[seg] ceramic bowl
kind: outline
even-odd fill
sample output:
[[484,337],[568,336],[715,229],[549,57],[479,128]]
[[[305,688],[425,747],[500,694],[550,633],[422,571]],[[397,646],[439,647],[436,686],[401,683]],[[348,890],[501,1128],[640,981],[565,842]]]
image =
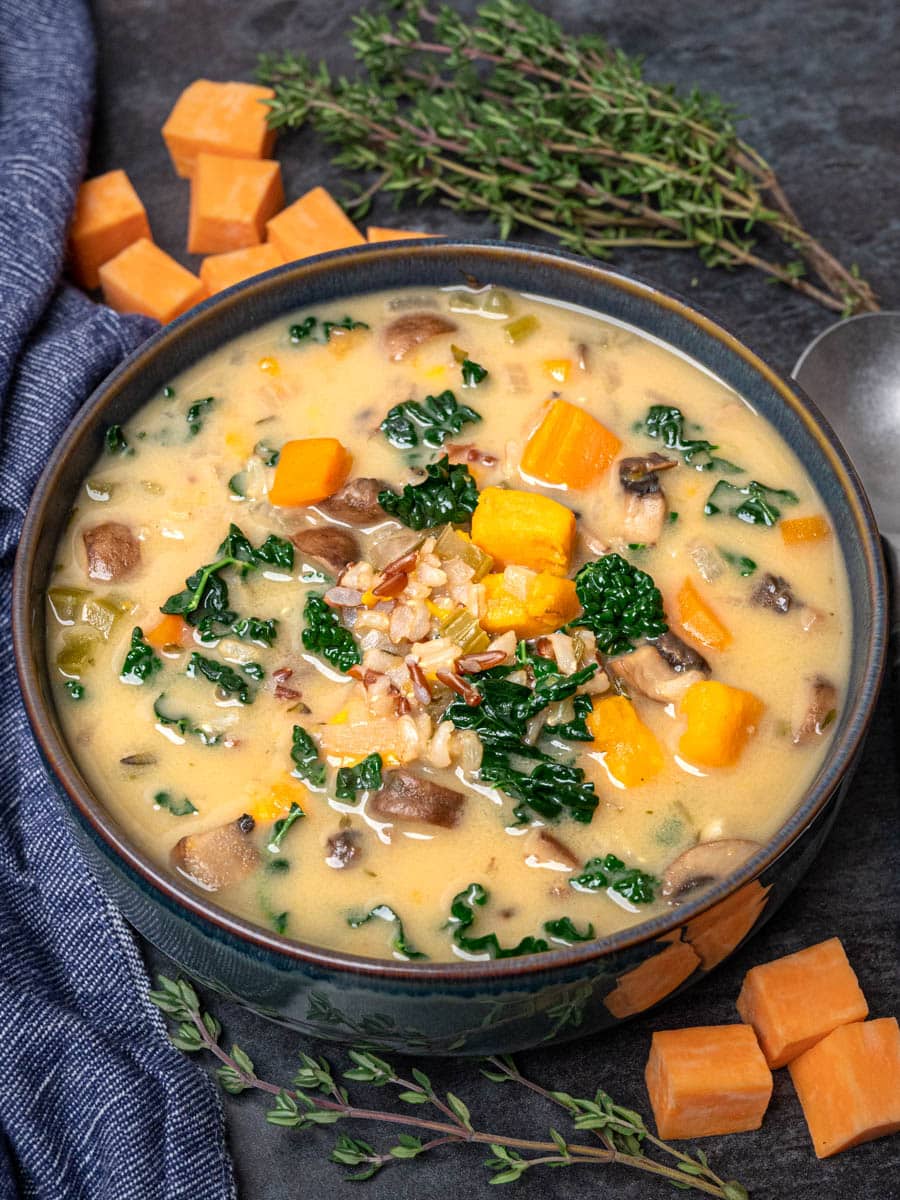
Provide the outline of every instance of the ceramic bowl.
[[[826,422],[792,382],[781,377],[711,318],[673,295],[599,265],[547,250],[509,244],[424,241],[364,247],[308,259],[265,274],[206,302],[151,338],[93,393],[58,445],[37,487],[23,530],[14,585],[15,649],[23,694],[50,776],[68,797],[67,807],[87,854],[125,916],[141,933],[197,980],[310,1035],[420,1053],[486,1054],[582,1036],[644,1011],[704,977],[774,913],[815,857],[839,809],[876,700],[885,652],[886,588],[878,534],[859,479]],[[223,344],[261,324],[303,308],[375,290],[456,285],[475,281],[576,305],[628,324],[689,356],[747,399],[792,447],[823,495],[848,568],[854,624],[848,692],[823,764],[793,815],[758,854],[716,887],[651,920],[589,944],[498,962],[420,963],[366,959],[281,937],[228,912],[152,862],[126,838],[115,819],[90,792],[64,739],[52,697],[45,651],[45,596],[57,544],[82,481],[100,451],[105,426],[126,421],[171,378]]]

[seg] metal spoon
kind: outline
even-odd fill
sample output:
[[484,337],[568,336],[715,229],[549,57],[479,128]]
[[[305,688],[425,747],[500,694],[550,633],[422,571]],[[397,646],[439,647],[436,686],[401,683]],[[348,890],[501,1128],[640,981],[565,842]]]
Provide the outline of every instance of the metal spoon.
[[792,372],[794,378],[825,414],[855,464],[871,502],[882,538],[892,583],[891,594],[893,649],[896,665],[900,667],[900,473],[897,458],[900,447],[900,311],[862,314],[829,327],[805,348]]

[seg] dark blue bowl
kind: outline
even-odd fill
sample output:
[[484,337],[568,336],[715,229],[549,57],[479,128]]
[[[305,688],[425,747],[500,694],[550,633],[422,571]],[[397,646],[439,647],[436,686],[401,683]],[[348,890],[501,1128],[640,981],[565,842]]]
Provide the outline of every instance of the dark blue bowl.
[[[320,256],[272,271],[196,308],[148,341],[92,395],[57,447],[38,485],[24,525],[16,568],[13,604],[15,647],[21,687],[38,742],[52,776],[70,799],[69,811],[88,855],[128,920],[192,976],[260,1011],[312,1035],[422,1053],[482,1054],[509,1051],[587,1034],[643,1011],[701,978],[776,911],[816,855],[837,813],[875,704],[883,670],[886,639],[886,585],[881,550],[872,513],[851,463],[822,417],[806,398],[713,320],[677,297],[598,265],[559,253],[511,244],[422,241],[385,244]],[[827,757],[796,811],[767,846],[732,876],[701,896],[639,926],[588,944],[500,962],[435,964],[365,959],[281,937],[233,915],[158,867],[129,842],[115,819],[92,795],[64,741],[51,693],[45,649],[45,596],[55,550],[81,482],[99,453],[106,425],[126,421],[173,376],[240,333],[305,307],[385,288],[456,285],[475,281],[582,306],[655,336],[711,370],[766,417],[797,454],[822,493],[847,564],[854,618],[850,680]]]

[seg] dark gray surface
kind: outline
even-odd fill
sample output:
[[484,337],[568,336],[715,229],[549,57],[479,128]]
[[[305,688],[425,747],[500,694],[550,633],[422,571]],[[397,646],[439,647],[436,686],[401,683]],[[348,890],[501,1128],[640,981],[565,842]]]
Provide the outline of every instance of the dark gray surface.
[[[644,54],[649,76],[718,91],[747,117],[743,134],[776,165],[785,188],[806,225],[845,262],[856,261],[889,309],[900,307],[900,146],[896,81],[900,67],[897,5],[893,1],[743,0],[721,5],[692,0],[670,3],[557,0],[543,6],[577,28],[602,32],[630,52]],[[642,1075],[652,1029],[735,1020],[734,1000],[747,967],[832,935],[841,935],[876,1017],[897,1012],[900,991],[897,944],[900,879],[896,730],[891,696],[885,695],[847,803],[826,848],[800,889],[759,937],[704,983],[657,1014],[602,1038],[520,1056],[521,1067],[549,1086],[587,1095],[601,1084],[622,1102],[648,1111]],[[341,39],[356,5],[226,0],[95,0],[101,57],[100,106],[93,153],[94,169],[126,168],[147,206],[156,239],[183,260],[189,185],[174,177],[158,131],[179,89],[198,76],[249,78],[258,52],[298,47],[349,70],[350,57]],[[899,1139],[871,1143],[825,1163],[816,1162],[789,1079],[781,1070],[763,1131],[704,1144],[720,1173],[740,1178],[757,1198],[888,1200],[898,1192]],[[807,341],[831,322],[831,315],[803,298],[769,285],[755,273],[707,272],[691,254],[634,252],[618,257],[616,264],[695,298],[777,366],[788,370]],[[326,1160],[334,1131],[295,1134],[266,1125],[260,1097],[226,1098],[228,1128],[243,1200],[278,1200],[310,1194],[351,1195],[353,1190]],[[448,1062],[427,1067],[436,1083],[468,1098],[478,1127],[540,1137],[559,1119],[533,1097],[486,1083],[472,1064]],[[430,1159],[391,1168],[362,1192],[372,1198],[488,1196],[483,1150],[438,1150]],[[615,1167],[532,1174],[514,1188],[518,1196],[607,1196],[633,1200],[669,1195],[666,1185]],[[296,1036],[210,995],[209,1006],[268,1078],[288,1083],[299,1046]],[[318,182],[341,187],[324,149],[308,134],[283,139],[278,148],[289,199]],[[482,235],[491,227],[435,207],[394,218],[387,205],[374,214],[384,224],[407,222],[439,232]],[[389,1130],[352,1130],[384,1147]],[[148,949],[152,969],[168,967]],[[323,1045],[305,1044],[307,1052],[330,1053]]]

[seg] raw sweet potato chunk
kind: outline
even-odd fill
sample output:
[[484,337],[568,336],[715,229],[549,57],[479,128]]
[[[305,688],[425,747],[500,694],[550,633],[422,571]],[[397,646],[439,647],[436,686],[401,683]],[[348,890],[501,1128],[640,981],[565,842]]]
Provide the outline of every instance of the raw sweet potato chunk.
[[145,209],[124,170],[114,170],[84,182],[79,189],[69,233],[69,258],[72,274],[78,284],[88,290],[99,287],[99,267],[140,238],[152,238]]
[[679,704],[679,712],[687,718],[687,727],[679,742],[680,753],[689,761],[698,765],[720,767],[734,764],[738,759],[748,739],[755,730],[764,710],[764,704],[751,693],[714,680],[703,680],[691,685]]
[[367,239],[369,243],[377,243],[395,240],[415,239],[436,236],[441,236],[426,232],[371,226],[367,226]]
[[736,1006],[744,1022],[754,1027],[769,1065],[774,1069],[786,1065],[839,1026],[863,1020],[868,1015],[868,1006],[840,940],[835,937],[810,947],[748,970]]
[[197,157],[191,188],[188,239],[187,249],[190,253],[209,254],[223,253],[256,245],[264,240],[266,221],[283,207],[284,197],[279,163],[266,160],[254,161],[200,152]]
[[316,187],[266,222],[268,239],[287,262],[329,251],[362,244],[366,241],[324,187]]
[[472,521],[472,541],[493,558],[496,566],[518,565],[537,571],[563,576],[568,572],[574,542],[576,519],[572,511],[556,501],[536,493],[488,486],[481,493]]
[[162,133],[177,174],[184,178],[192,178],[198,154],[203,151],[234,157],[250,159],[270,158],[276,133],[267,126],[268,107],[264,102],[275,97],[272,89],[242,82],[215,82],[200,78],[183,91],[162,128]]
[[790,1064],[789,1070],[802,1107],[817,1158],[828,1157],[866,1141],[900,1131],[900,1029],[896,1018],[883,1018],[840,1026]]
[[99,274],[105,302],[116,311],[127,313],[141,313],[166,324],[204,298],[204,287],[200,280],[146,238],[142,238],[100,267]]
[[725,650],[733,640],[732,634],[700,594],[690,578],[685,580],[677,595],[679,618],[682,629],[693,639],[708,647],[719,650]]
[[535,574],[527,583],[523,597],[510,591],[503,573],[488,574],[481,581],[485,589],[485,611],[480,623],[486,632],[496,636],[513,629],[518,638],[533,638],[556,631],[579,613],[580,607],[573,581],[545,572]]
[[662,750],[653,732],[640,720],[631,701],[623,696],[595,697],[592,712],[587,718],[587,726],[594,738],[593,748],[605,753],[605,765],[611,776],[627,787],[638,786],[657,775],[664,765]]
[[283,260],[274,246],[268,242],[227,253],[211,255],[203,259],[199,271],[199,275],[209,295],[214,295],[238,283],[278,266],[283,265]]
[[619,1020],[645,1011],[670,995],[693,974],[699,963],[697,955],[689,944],[676,939],[669,945],[631,970],[618,977],[616,987],[604,1000],[605,1007]]
[[349,474],[352,458],[341,442],[333,438],[313,438],[288,441],[282,447],[273,483],[268,495],[269,503],[278,506],[300,506],[314,504],[330,496],[343,485]]
[[772,1076],[751,1026],[736,1024],[670,1030],[653,1033],[645,1077],[659,1136],[664,1139],[694,1138],[759,1129],[772,1093]]
[[547,410],[540,424],[528,440],[521,461],[521,470],[531,478],[576,489],[589,487],[605,474],[621,448],[621,440],[585,410],[561,399],[555,399]]

